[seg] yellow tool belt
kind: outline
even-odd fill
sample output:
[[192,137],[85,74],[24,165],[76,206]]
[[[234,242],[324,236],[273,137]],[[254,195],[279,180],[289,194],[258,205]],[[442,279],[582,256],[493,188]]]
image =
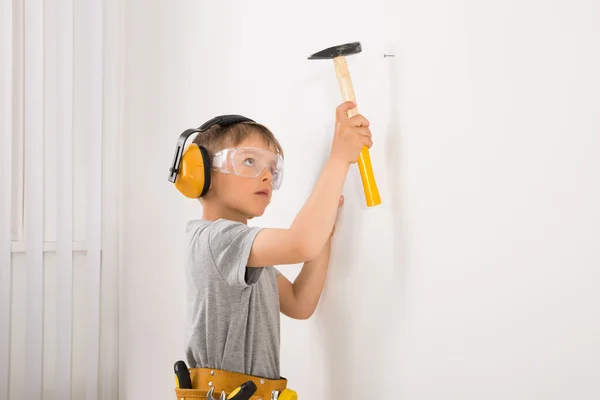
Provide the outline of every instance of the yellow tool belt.
[[175,388],[175,392],[177,400],[200,399],[206,399],[208,391],[214,387],[214,392],[213,397],[218,399],[223,390],[227,396],[238,387],[251,379],[257,386],[257,390],[250,399],[253,400],[271,400],[273,391],[283,392],[287,386],[287,379],[272,380],[260,377],[216,369],[202,368],[189,368],[192,385],[192,389],[185,389]]

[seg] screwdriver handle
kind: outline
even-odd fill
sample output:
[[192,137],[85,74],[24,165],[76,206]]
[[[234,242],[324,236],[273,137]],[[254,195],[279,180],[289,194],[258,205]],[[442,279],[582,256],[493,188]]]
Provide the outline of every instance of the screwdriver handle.
[[177,387],[184,389],[192,389],[192,385],[190,373],[188,368],[185,362],[179,359],[174,365],[174,370],[176,379]]
[[230,394],[227,398],[227,400],[246,400],[250,399],[257,389],[256,385],[253,381],[249,380],[233,391]]

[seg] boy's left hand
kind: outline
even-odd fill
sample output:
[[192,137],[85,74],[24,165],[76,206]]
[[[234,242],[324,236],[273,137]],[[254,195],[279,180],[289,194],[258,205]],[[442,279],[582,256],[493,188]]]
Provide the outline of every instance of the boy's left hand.
[[[332,242],[332,237],[335,231],[335,222],[334,222],[330,236],[319,255],[314,259],[305,261],[303,267],[293,283],[288,280],[284,275],[280,275],[277,280],[281,313],[293,319],[305,319],[310,318],[316,308],[320,298],[327,273],[330,257]],[[337,213],[344,203],[344,196],[340,196]]]
[[[344,198],[343,194],[340,198],[338,205],[338,210],[340,209],[344,202]],[[332,231],[330,235],[330,239],[332,237],[335,231],[336,225],[335,227],[335,223],[332,230]]]

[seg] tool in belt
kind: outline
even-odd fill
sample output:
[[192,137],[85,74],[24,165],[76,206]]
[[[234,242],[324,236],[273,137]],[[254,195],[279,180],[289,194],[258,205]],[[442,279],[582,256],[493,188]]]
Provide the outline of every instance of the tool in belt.
[[[288,388],[286,378],[275,380],[223,370],[204,368],[188,368],[184,361],[179,360],[174,365],[176,384],[175,392],[178,400],[204,399],[211,400],[294,400],[298,399],[296,392]],[[220,390],[221,394],[218,399],[213,396]],[[209,388],[207,391],[202,388]]]

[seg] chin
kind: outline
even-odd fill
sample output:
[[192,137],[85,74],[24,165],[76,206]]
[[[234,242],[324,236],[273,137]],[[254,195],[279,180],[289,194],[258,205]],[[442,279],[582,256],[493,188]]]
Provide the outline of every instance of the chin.
[[246,214],[250,217],[258,217],[262,216],[265,212],[268,205],[263,202],[258,202],[254,204],[246,204],[250,206],[251,207],[246,207]]
[[247,214],[252,217],[258,217],[262,216],[265,212],[267,207],[259,205],[248,209],[247,210]]

